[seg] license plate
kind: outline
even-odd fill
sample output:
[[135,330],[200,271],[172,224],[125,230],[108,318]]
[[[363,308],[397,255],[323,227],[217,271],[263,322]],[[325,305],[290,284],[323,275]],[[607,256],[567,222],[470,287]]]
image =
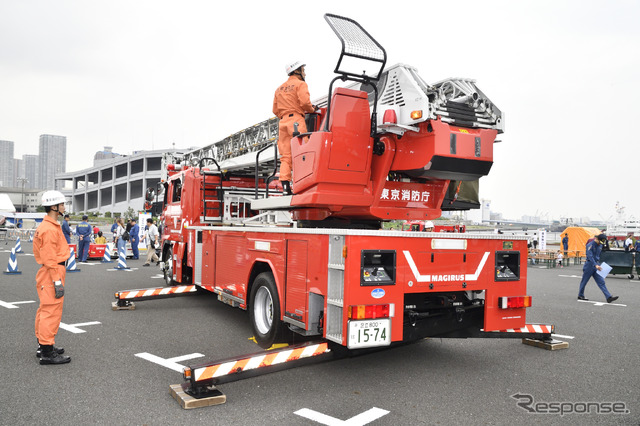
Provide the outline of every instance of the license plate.
[[390,319],[375,319],[371,320],[367,320],[349,321],[348,326],[348,338],[347,345],[349,349],[390,345],[391,339]]

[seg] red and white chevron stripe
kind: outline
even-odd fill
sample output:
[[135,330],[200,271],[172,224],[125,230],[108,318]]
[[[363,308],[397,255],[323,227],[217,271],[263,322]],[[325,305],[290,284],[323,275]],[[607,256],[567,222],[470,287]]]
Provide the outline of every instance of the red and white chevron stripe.
[[165,287],[145,289],[138,290],[122,291],[119,292],[119,299],[131,299],[143,297],[160,296],[160,295],[175,294],[196,292],[198,288],[194,285],[188,285],[182,286]]
[[311,357],[323,354],[329,350],[326,342],[313,345],[309,345],[304,347],[278,351],[273,353],[268,353],[246,358],[221,363],[209,366],[198,368],[193,371],[193,376],[196,381],[202,381],[234,373],[238,373],[258,368],[271,366],[299,359]]
[[554,325],[534,324],[526,324],[525,327],[519,328],[520,329],[515,329],[499,330],[499,332],[527,333],[538,333],[549,334],[554,332]]

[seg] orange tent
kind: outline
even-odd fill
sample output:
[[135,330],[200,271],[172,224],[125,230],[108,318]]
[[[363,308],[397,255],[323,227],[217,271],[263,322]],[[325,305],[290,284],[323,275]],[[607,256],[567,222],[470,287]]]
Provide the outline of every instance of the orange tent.
[[[586,227],[567,227],[560,235],[560,239],[564,238],[565,234],[568,234],[569,241],[568,248],[569,252],[567,257],[575,257],[577,253],[581,256],[584,256],[586,252],[586,244],[589,239],[601,233],[601,232],[598,228]],[[560,245],[560,249],[563,250],[563,246],[561,241]]]

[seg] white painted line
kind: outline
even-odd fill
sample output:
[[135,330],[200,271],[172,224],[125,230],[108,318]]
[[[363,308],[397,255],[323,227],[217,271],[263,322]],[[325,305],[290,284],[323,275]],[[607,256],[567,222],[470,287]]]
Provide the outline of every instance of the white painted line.
[[627,307],[627,305],[623,304],[612,303],[602,302],[593,301],[581,300],[577,299],[579,300],[576,301],[586,303],[591,303],[595,305],[593,306],[616,306]]
[[10,302],[4,302],[0,300],[0,306],[10,309],[16,309],[19,307],[14,305],[16,305],[20,304],[35,303],[35,301],[22,301],[14,302],[8,303]]
[[316,411],[305,408],[299,410],[293,413],[319,423],[330,426],[338,425],[359,426],[368,424],[388,414],[389,411],[374,407],[369,410],[344,421],[324,414]]
[[558,275],[559,277],[576,278],[581,278],[581,276],[575,275]]
[[60,328],[73,333],[76,334],[84,333],[87,331],[80,328],[79,327],[83,326],[92,325],[96,325],[101,324],[101,322],[93,321],[94,322],[90,322],[73,324],[60,323]]
[[570,339],[574,339],[575,337],[573,336],[569,336],[557,334],[553,334],[550,336],[561,338]]
[[167,361],[176,362],[178,362],[195,358],[202,357],[205,355],[198,353],[193,353],[191,354],[185,355],[172,358],[168,358]]
[[135,354],[135,356],[168,368],[180,373],[182,373],[184,366],[177,363],[175,360],[183,360],[201,357],[205,356],[203,354],[195,353],[178,357],[167,359],[162,358],[152,354],[144,352],[145,353],[141,353]]

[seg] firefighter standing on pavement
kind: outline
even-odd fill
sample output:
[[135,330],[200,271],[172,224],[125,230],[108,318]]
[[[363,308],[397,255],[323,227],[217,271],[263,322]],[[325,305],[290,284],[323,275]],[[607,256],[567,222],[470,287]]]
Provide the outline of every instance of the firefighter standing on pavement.
[[279,119],[278,150],[281,156],[280,174],[279,178],[283,187],[283,192],[287,195],[291,195],[291,172],[292,166],[291,141],[294,130],[294,123],[298,123],[298,132],[303,133],[307,132],[304,113],[311,113],[319,109],[311,103],[308,87],[305,81],[306,74],[305,69],[306,64],[298,61],[286,67],[286,71],[289,76],[288,80],[280,86],[275,92],[273,104],[273,112]]
[[55,347],[55,337],[58,331],[62,315],[64,299],[64,290],[66,271],[65,262],[69,255],[69,248],[57,218],[65,212],[65,196],[57,191],[46,191],[42,197],[42,204],[45,208],[46,215],[34,234],[33,247],[34,256],[37,263],[42,265],[36,275],[37,291],[40,303],[35,320],[35,334],[39,344],[36,354],[40,359],[40,364],[61,364],[70,362],[70,357],[63,355],[64,349]]
[[82,218],[82,222],[76,226],[76,233],[78,237],[78,255],[79,261],[83,262],[87,261],[89,251],[89,247],[91,240],[91,236],[93,232],[93,228],[87,223],[88,216],[84,215]]

